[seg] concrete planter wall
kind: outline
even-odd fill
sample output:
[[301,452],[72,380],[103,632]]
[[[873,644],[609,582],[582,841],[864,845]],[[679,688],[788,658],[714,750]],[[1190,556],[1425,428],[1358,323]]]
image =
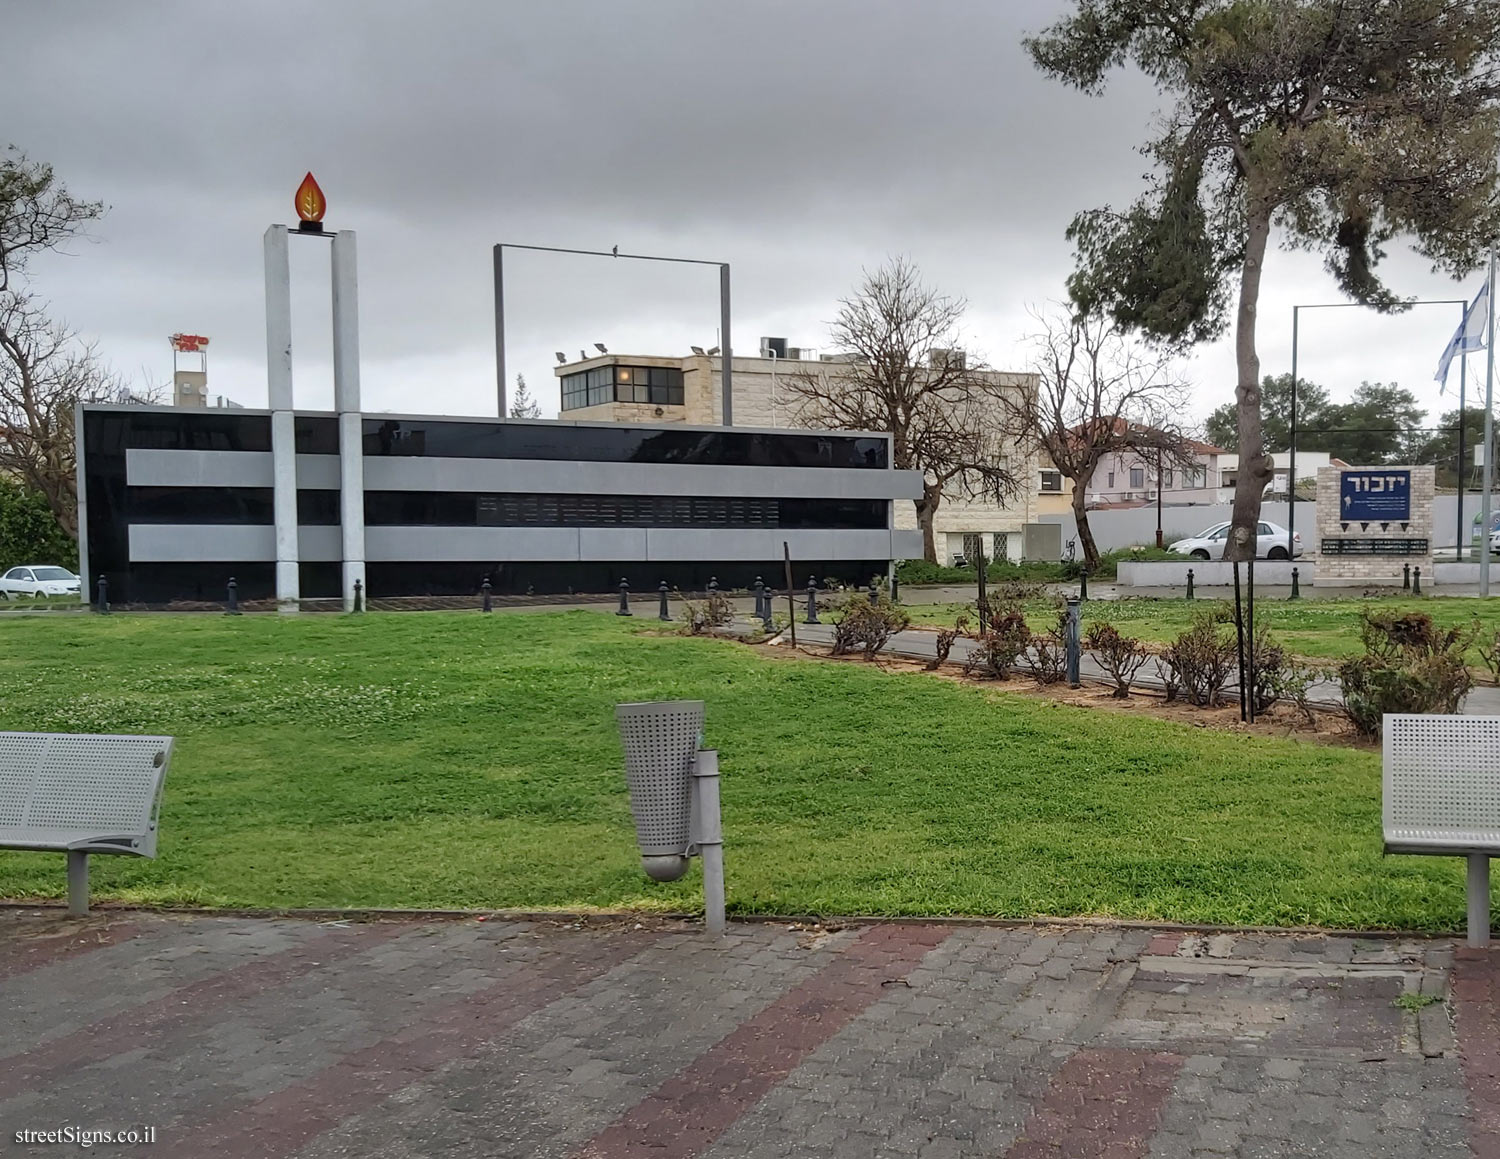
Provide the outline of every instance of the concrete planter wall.
[[[1121,562],[1118,566],[1118,583],[1123,586],[1185,588],[1188,568],[1193,568],[1195,587],[1233,587],[1233,564],[1208,561],[1167,561],[1163,562]],[[1256,584],[1290,586],[1292,567],[1299,568],[1299,584],[1314,584],[1315,565],[1303,558],[1295,562],[1257,560],[1255,567]],[[1241,565],[1241,580],[1245,582],[1245,567]]]

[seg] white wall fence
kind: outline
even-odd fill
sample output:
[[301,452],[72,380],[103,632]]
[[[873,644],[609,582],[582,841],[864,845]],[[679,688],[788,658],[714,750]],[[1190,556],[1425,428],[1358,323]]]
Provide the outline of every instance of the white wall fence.
[[[1139,508],[1102,510],[1089,512],[1089,524],[1100,551],[1144,544],[1154,544],[1157,515],[1155,504]],[[1232,507],[1229,503],[1162,507],[1162,525],[1165,545],[1231,518]],[[1458,495],[1437,495],[1434,500],[1434,548],[1451,550],[1455,545]],[[1309,500],[1297,502],[1296,531],[1301,535],[1305,553],[1312,555],[1316,549],[1315,504]],[[1065,559],[1067,541],[1076,538],[1075,520],[1070,512],[1060,515],[1041,515],[1038,522],[1061,524]],[[1287,525],[1288,503],[1284,501],[1267,501],[1262,506],[1262,518],[1283,525]],[[1472,518],[1479,513],[1482,496],[1476,492],[1463,495],[1466,549]],[[1500,514],[1500,493],[1492,497],[1492,509]]]

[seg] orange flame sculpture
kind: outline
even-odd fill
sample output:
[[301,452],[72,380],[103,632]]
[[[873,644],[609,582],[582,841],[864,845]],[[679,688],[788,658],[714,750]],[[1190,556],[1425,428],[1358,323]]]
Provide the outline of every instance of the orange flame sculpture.
[[316,231],[321,230],[321,223],[327,207],[326,198],[310,170],[299,186],[294,197],[294,205],[302,224],[300,228]]

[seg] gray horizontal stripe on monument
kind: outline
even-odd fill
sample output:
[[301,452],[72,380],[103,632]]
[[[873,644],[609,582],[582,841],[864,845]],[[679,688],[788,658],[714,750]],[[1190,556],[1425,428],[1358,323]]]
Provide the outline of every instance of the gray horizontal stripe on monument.
[[[272,456],[269,451],[215,451],[130,448],[126,452],[126,484],[132,486],[185,487],[199,486],[271,488],[274,482]],[[339,458],[332,455],[297,454],[297,481],[300,488],[334,490],[339,489]]]
[[[411,527],[381,526],[366,528],[366,562],[507,561],[511,562],[644,561],[763,561],[780,559],[786,543],[794,560],[874,560],[895,558],[892,540],[908,534],[877,530],[618,528],[458,527]],[[208,525],[136,524],[129,527],[130,558],[133,563],[254,562],[274,560],[275,534],[271,525]],[[304,562],[340,561],[340,527],[300,527],[299,559]]]
[[[129,555],[132,563],[243,562],[267,562],[275,560],[275,527],[269,524],[131,524],[129,528]],[[303,562],[337,562],[342,559],[341,527],[334,526],[304,526],[299,528],[299,560]]]
[[[917,499],[922,494],[919,472],[869,469],[626,463],[578,461],[385,456],[366,456],[363,463],[367,490],[750,497],[791,498]],[[218,486],[269,487],[273,485],[271,455],[267,452],[130,449],[126,455],[126,483],[133,486]],[[338,489],[338,456],[297,455],[298,487],[317,489]]]

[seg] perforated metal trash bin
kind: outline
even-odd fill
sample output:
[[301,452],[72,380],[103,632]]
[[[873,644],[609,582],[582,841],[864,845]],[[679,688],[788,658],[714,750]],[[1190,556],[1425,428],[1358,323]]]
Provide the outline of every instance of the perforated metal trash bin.
[[686,873],[691,824],[691,782],[695,758],[702,737],[705,709],[702,701],[623,703],[615,707],[625,755],[626,776],[644,871],[655,880],[673,881]]

